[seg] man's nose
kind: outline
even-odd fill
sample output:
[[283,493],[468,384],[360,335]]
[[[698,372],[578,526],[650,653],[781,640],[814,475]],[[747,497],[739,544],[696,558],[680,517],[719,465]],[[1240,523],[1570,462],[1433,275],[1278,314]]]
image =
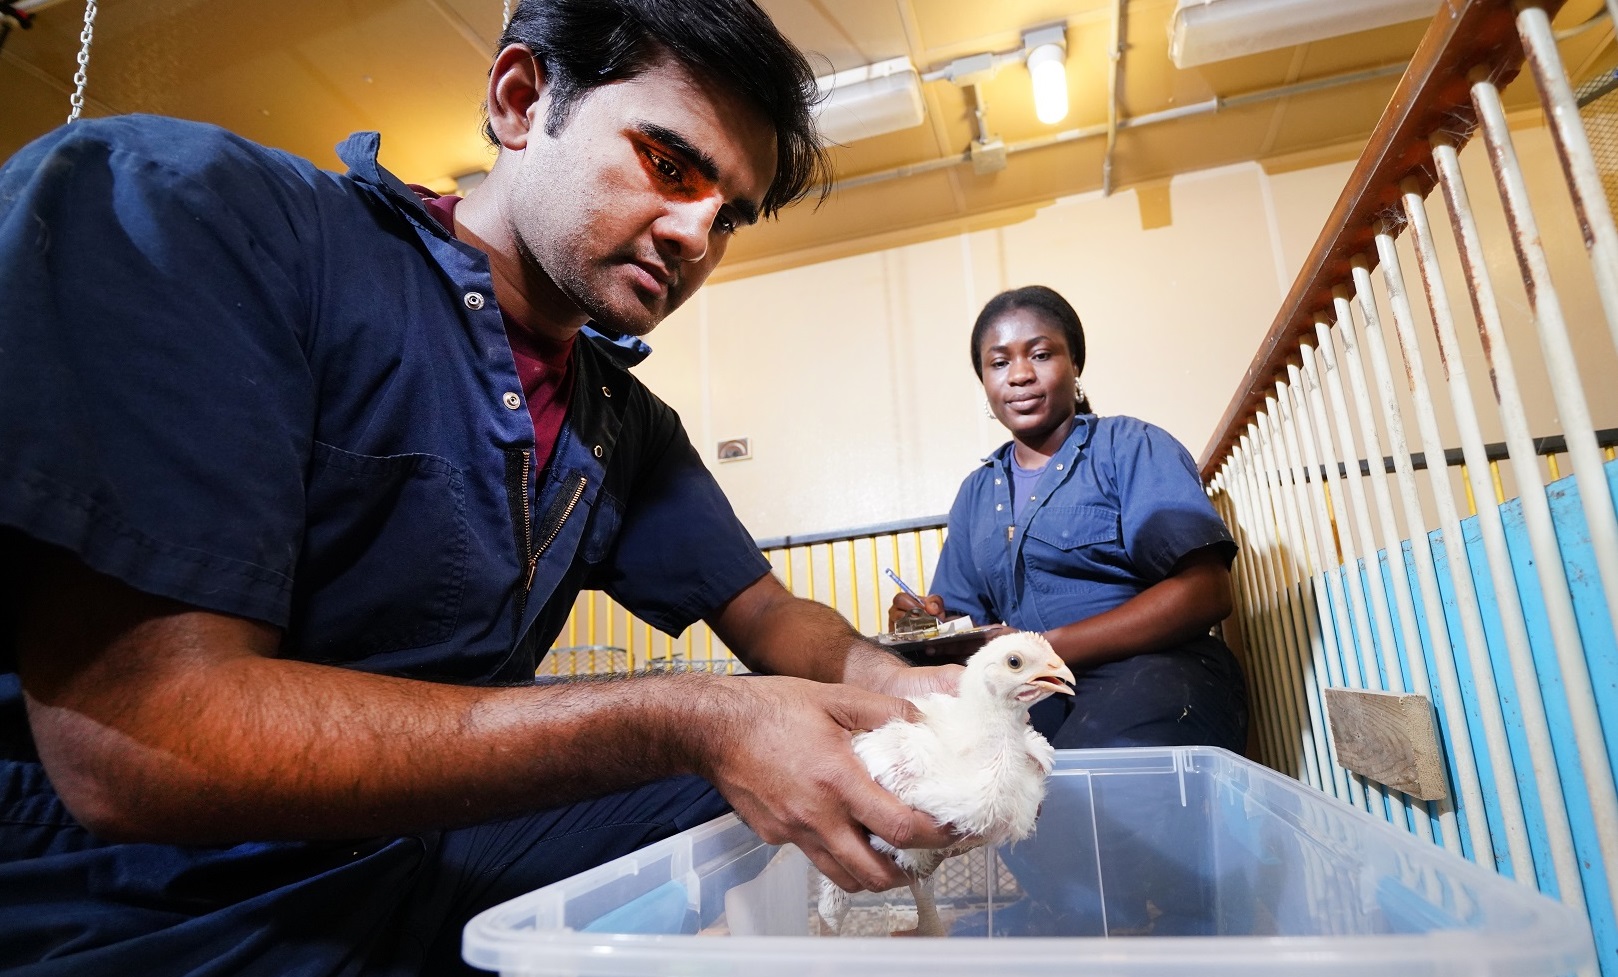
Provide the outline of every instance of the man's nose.
[[682,262],[700,261],[707,253],[712,229],[722,203],[717,195],[708,195],[695,200],[670,202],[665,212],[653,226],[659,250]]

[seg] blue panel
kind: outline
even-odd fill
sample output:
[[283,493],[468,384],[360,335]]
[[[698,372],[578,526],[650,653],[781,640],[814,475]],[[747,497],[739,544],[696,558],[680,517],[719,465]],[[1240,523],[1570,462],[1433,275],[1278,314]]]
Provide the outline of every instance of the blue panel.
[[[1558,891],[1548,846],[1543,808],[1535,780],[1534,767],[1527,742],[1520,699],[1511,669],[1493,578],[1489,571],[1478,517],[1463,520],[1462,530],[1473,572],[1473,583],[1478,596],[1493,675],[1501,705],[1513,771],[1523,809],[1537,885],[1540,890],[1556,896]],[[1503,506],[1501,511],[1513,560],[1518,595],[1528,627],[1531,645],[1548,638],[1534,633],[1536,620],[1543,630],[1543,606],[1537,581],[1524,581],[1516,564],[1519,551],[1511,545],[1513,517]],[[1469,716],[1475,715],[1478,698],[1469,661],[1459,663],[1466,670],[1465,697],[1474,707],[1469,710]],[[1514,875],[1504,853],[1504,837],[1501,833],[1501,874]],[[1499,820],[1497,805],[1491,805],[1492,823]],[[1520,528],[1520,503],[1506,503],[1518,506],[1515,522]],[[1495,796],[1486,784],[1486,796]],[[1540,608],[1536,614],[1530,607]],[[1527,571],[1532,578],[1531,564]]]
[[[1466,637],[1461,630],[1461,617],[1455,606],[1455,583],[1450,575],[1450,555],[1443,544],[1443,532],[1436,529],[1426,537],[1438,579],[1438,597],[1442,600],[1446,631],[1450,634],[1450,648],[1461,692],[1461,698],[1473,754],[1477,761],[1477,779],[1485,797],[1484,814],[1491,838],[1505,838],[1505,822],[1500,821],[1500,809],[1494,804],[1487,804],[1487,797],[1493,797],[1498,788],[1493,763],[1489,763],[1489,745],[1484,740],[1484,727],[1477,708],[1477,684],[1472,677],[1472,667],[1466,656]],[[1511,876],[1511,860],[1502,844],[1486,849],[1470,837],[1465,849],[1474,860],[1490,857],[1496,870],[1507,877]],[[1455,742],[1456,730],[1452,730],[1439,712],[1444,742]],[[1455,797],[1456,814],[1467,816],[1469,825],[1477,813],[1464,809],[1463,798]],[[1417,616],[1421,616],[1423,630],[1429,626],[1425,620],[1425,608],[1417,602]],[[1435,668],[1435,656],[1428,655],[1429,669]],[[1433,675],[1431,683],[1438,687],[1438,675]]]
[[[1521,704],[1502,633],[1496,592],[1489,574],[1477,518],[1462,521],[1461,533],[1470,563],[1492,672],[1500,699],[1513,770],[1496,772],[1490,760],[1478,707],[1479,695],[1458,614],[1450,563],[1440,530],[1428,534],[1445,620],[1460,685],[1463,710],[1485,800],[1484,819],[1493,838],[1505,838],[1498,803],[1488,803],[1513,781],[1522,800],[1538,887],[1549,894],[1557,892],[1548,845],[1545,817],[1525,736]],[[1538,677],[1603,976],[1618,977],[1618,932],[1567,705],[1520,503],[1515,499],[1500,507],[1516,584]],[[1546,488],[1610,762],[1618,755],[1618,645],[1574,479],[1565,477]],[[1362,610],[1349,606],[1328,587],[1328,601],[1337,633],[1340,657],[1348,684],[1371,688],[1382,686],[1373,670],[1398,666],[1412,689],[1405,637],[1395,625],[1395,649],[1384,649],[1371,626],[1372,647],[1363,649],[1353,620]],[[1409,541],[1401,553],[1403,578],[1411,588],[1418,630],[1426,656],[1439,729],[1448,756],[1459,731],[1447,723],[1432,647],[1432,632],[1415,574]],[[1488,854],[1480,838],[1471,837],[1477,812],[1464,810],[1456,800],[1464,853],[1473,858]],[[1376,557],[1384,588],[1398,586],[1400,571],[1383,552]],[[1403,821],[1393,806],[1368,792],[1367,804],[1394,824]],[[1350,572],[1358,573],[1362,586],[1372,585],[1364,562],[1335,569],[1346,587]],[[1618,461],[1604,466],[1612,495],[1618,499]],[[1494,867],[1510,877],[1512,868],[1502,846]],[[1356,652],[1365,669],[1355,668]],[[1389,592],[1389,609],[1397,606]]]
[[[1546,488],[1587,663],[1598,706],[1609,762],[1618,748],[1618,696],[1613,687],[1618,677],[1618,651],[1575,478],[1566,476]],[[1599,955],[1610,977],[1618,977],[1618,931],[1606,882],[1606,870],[1598,848],[1589,798],[1580,766],[1558,665],[1548,637],[1534,643],[1534,652],[1573,835]],[[1606,464],[1609,487],[1618,475],[1618,466]],[[1524,531],[1521,545],[1528,545]]]

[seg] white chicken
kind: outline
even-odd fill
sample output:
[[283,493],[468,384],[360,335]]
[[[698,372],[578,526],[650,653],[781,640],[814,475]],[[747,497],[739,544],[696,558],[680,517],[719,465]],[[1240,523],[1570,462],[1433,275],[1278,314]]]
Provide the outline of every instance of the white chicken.
[[[908,875],[917,910],[916,935],[945,935],[929,880],[942,860],[982,844],[999,845],[1025,838],[1033,828],[1054,758],[1053,747],[1026,722],[1029,707],[1054,693],[1072,694],[1073,674],[1041,634],[1015,631],[988,642],[967,661],[956,696],[933,694],[911,698],[923,715],[917,723],[896,720],[853,737],[853,749],[876,781],[904,802],[965,834],[967,840],[952,849],[895,849],[873,835],[872,846],[891,854]],[[839,930],[849,910],[848,894],[823,877],[818,909],[832,931]]]

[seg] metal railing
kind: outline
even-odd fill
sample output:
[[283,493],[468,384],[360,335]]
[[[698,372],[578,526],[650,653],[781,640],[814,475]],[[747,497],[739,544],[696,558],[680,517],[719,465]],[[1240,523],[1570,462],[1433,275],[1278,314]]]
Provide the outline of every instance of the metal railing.
[[[822,602],[841,612],[860,633],[873,634],[886,630],[886,612],[897,589],[883,571],[890,568],[915,589],[925,594],[928,572],[934,566],[944,538],[945,516],[934,516],[848,530],[759,540],[759,545],[780,581],[795,595]],[[541,676],[689,669],[735,673],[747,670],[705,623],[698,622],[677,638],[665,635],[636,619],[602,592],[581,592],[563,631],[538,669]]]
[[[1618,235],[1549,23],[1560,4],[1449,0],[1439,10],[1202,460],[1203,479],[1242,547],[1235,569],[1240,642],[1254,695],[1255,747],[1261,761],[1588,912],[1605,974],[1618,976],[1618,802],[1611,759],[1618,744],[1618,535],[1611,431],[1597,431],[1596,412],[1611,414],[1612,357],[1618,350]],[[1420,694],[1432,705],[1449,790],[1443,800],[1419,801],[1340,765],[1322,691],[1331,687]],[[1523,167],[1501,94],[1513,81],[1536,90],[1561,174],[1551,193]]]

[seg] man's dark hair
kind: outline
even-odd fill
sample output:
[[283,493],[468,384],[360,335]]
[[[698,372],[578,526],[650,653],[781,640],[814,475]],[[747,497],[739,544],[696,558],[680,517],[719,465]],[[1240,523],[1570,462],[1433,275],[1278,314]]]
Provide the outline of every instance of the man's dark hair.
[[[564,128],[571,110],[592,88],[638,75],[667,54],[695,75],[721,85],[755,105],[773,126],[777,141],[777,170],[761,204],[762,215],[770,216],[819,187],[822,198],[829,188],[830,164],[819,138],[810,108],[818,96],[813,72],[807,60],[752,0],[521,0],[516,6],[496,50],[518,43],[529,48],[545,70],[552,100],[545,123],[545,133],[554,136]],[[495,144],[492,126],[485,124],[485,135]]]
[[[1054,290],[1042,285],[1031,285],[998,293],[986,304],[976,319],[971,335],[971,361],[978,378],[982,378],[982,344],[986,333],[996,320],[1013,311],[1028,310],[1039,315],[1062,332],[1077,374],[1082,374],[1086,357],[1084,331],[1078,315],[1069,302]],[[1080,413],[1092,413],[1087,397],[1080,396],[1078,408]]]

